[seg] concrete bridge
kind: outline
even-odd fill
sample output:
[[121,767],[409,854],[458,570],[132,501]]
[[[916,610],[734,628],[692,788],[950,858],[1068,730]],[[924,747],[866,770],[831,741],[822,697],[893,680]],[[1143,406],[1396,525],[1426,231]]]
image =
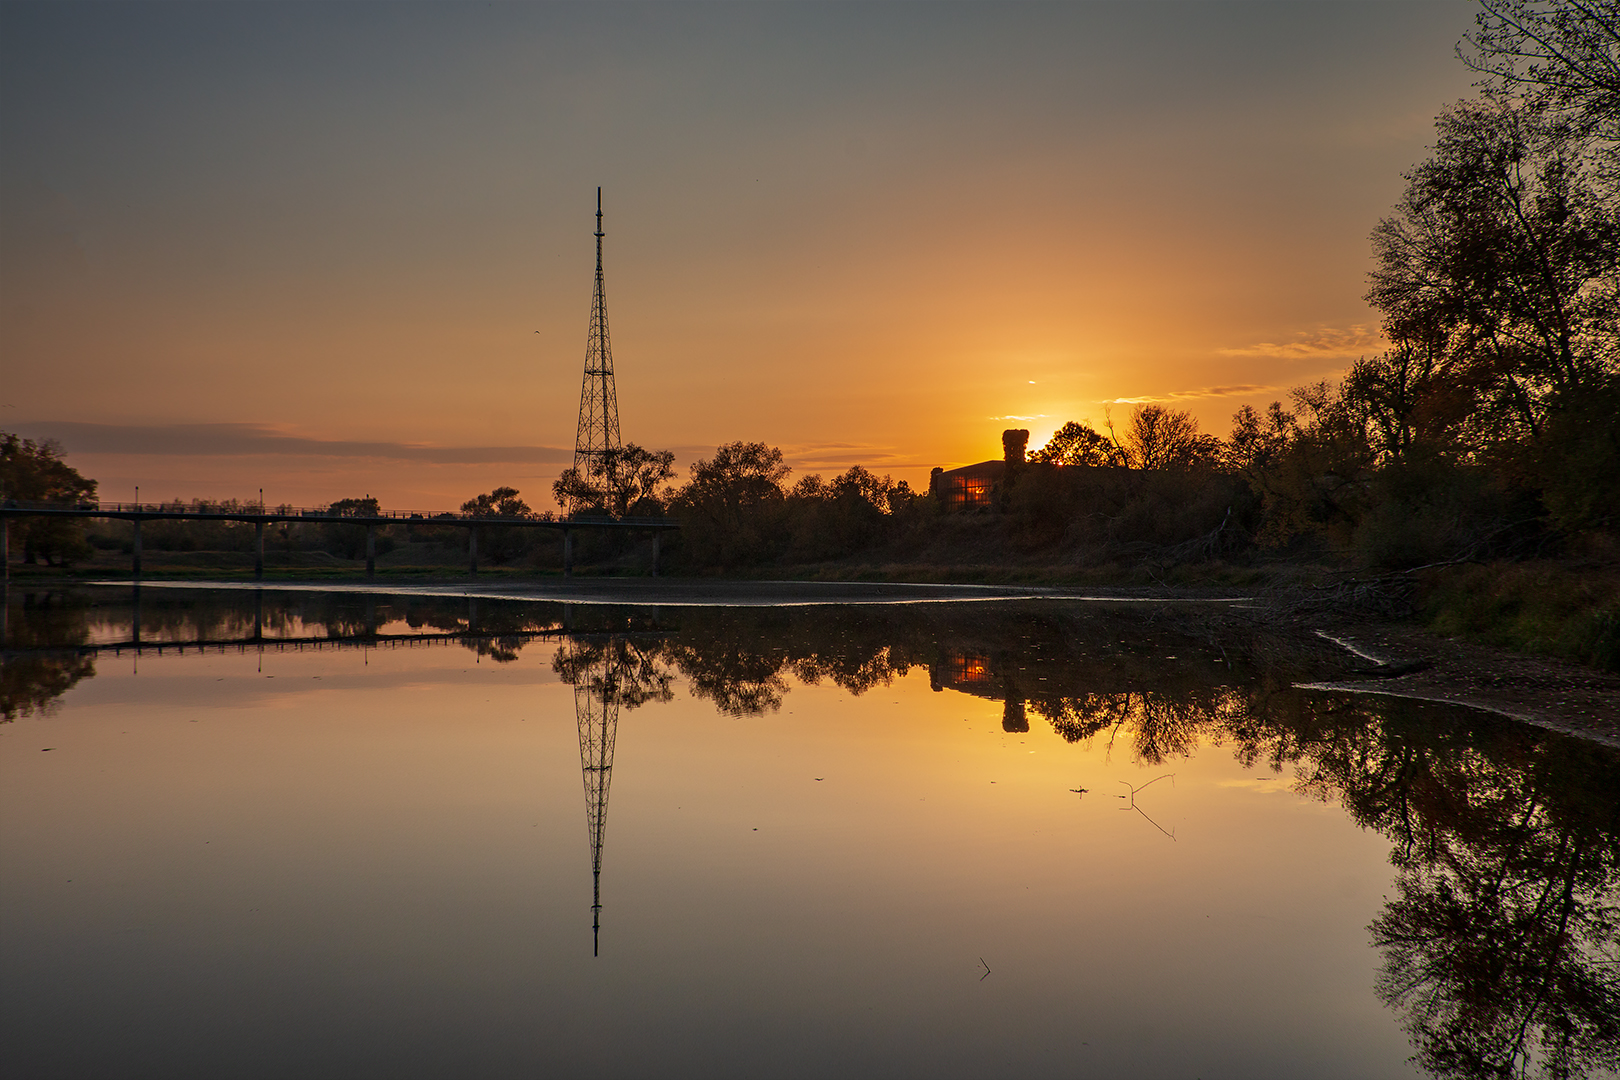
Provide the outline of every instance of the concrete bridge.
[[263,579],[265,524],[293,522],[363,526],[366,530],[366,577],[375,577],[375,533],[378,526],[396,525],[449,526],[469,529],[469,575],[478,573],[477,541],[480,530],[491,528],[547,528],[562,534],[565,576],[572,573],[572,532],[583,529],[634,531],[651,534],[653,576],[657,576],[660,533],[681,527],[671,519],[574,515],[561,518],[543,515],[528,517],[483,516],[456,512],[405,511],[380,511],[373,516],[334,512],[327,508],[280,507],[275,510],[252,506],[226,509],[204,505],[200,508],[157,503],[85,502],[74,504],[33,503],[8,500],[0,505],[0,561],[9,580],[9,522],[16,517],[125,519],[133,524],[132,571],[137,578],[141,573],[142,544],[141,523],[150,520],[232,521],[255,524],[255,579]]

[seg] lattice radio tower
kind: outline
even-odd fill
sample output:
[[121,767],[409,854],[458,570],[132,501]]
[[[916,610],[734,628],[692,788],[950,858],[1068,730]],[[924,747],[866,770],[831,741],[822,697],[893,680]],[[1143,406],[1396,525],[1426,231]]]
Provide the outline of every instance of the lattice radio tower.
[[596,265],[593,304],[578,418],[573,465],[583,480],[604,475],[609,464],[608,454],[620,450],[620,430],[604,288],[601,187],[597,191]]

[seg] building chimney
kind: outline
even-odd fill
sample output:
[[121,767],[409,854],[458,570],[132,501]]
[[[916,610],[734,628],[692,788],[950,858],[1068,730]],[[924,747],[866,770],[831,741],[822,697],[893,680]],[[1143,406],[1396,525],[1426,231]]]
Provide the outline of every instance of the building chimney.
[[1009,469],[1016,468],[1026,463],[1026,452],[1030,432],[1026,429],[1008,429],[1003,432],[1002,439],[1004,450],[1004,459]]

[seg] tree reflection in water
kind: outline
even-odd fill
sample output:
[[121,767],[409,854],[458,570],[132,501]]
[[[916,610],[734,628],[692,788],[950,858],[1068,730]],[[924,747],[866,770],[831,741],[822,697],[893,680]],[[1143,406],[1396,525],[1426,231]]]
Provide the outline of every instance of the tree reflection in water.
[[1377,744],[1313,762],[1324,782],[1334,784],[1355,816],[1395,840],[1397,895],[1370,929],[1385,956],[1377,993],[1402,1014],[1425,1070],[1444,1077],[1578,1076],[1596,1068],[1620,1069],[1620,871],[1620,791],[1612,756],[1575,740],[1492,723],[1435,735],[1416,724],[1385,717]]
[[[618,710],[670,699],[676,679],[729,716],[760,719],[779,712],[793,684],[827,681],[857,695],[925,666],[932,686],[1001,702],[1006,730],[1025,731],[1034,717],[1063,738],[1158,766],[1212,745],[1227,746],[1243,766],[1291,772],[1299,795],[1339,802],[1356,822],[1389,838],[1397,877],[1395,894],[1369,928],[1383,961],[1376,991],[1407,1027],[1421,1068],[1441,1077],[1579,1076],[1620,1065],[1620,753],[1601,745],[1465,710],[1293,689],[1293,683],[1333,677],[1349,660],[1332,646],[1204,611],[1157,617],[1153,611],[1053,603],[826,609],[679,609],[657,613],[582,607],[570,618],[557,606],[378,596],[372,609],[353,597],[268,600],[266,626],[322,626],[360,638],[388,619],[467,635],[463,644],[499,661],[513,661],[536,632],[572,630],[551,660],[554,672],[575,691],[594,870],[598,881]],[[6,718],[41,708],[94,671],[90,657],[74,653],[113,615],[82,602],[10,604],[3,687]],[[186,633],[183,606],[192,605],[197,638],[249,623],[242,597],[193,596],[165,604],[146,625],[176,641]]]
[[759,716],[779,709],[793,675],[808,683],[827,677],[856,695],[926,663],[934,686],[1003,701],[1006,730],[1024,730],[1032,713],[1071,743],[1099,739],[1145,764],[1164,764],[1210,744],[1230,746],[1243,766],[1293,771],[1297,794],[1341,803],[1354,820],[1392,840],[1398,892],[1369,930],[1384,959],[1376,992],[1402,1018],[1422,1069],[1441,1077],[1579,1076],[1620,1067],[1620,757],[1604,746],[1467,710],[1378,698],[1294,690],[1290,682],[1323,659],[1262,639],[1225,641],[1219,668],[1191,635],[1116,625],[1089,636],[1028,620],[997,642],[985,641],[983,618],[956,629],[930,611],[926,639],[869,614],[859,620],[823,619],[837,628],[817,632],[791,617],[778,620],[777,634],[749,631],[745,617],[707,617],[716,634],[684,635],[660,650],[699,694],[734,716]]
[[0,660],[0,723],[31,715],[48,713],[56,706],[61,696],[80,681],[95,674],[94,659],[89,656],[60,654],[47,656],[9,657]]
[[1139,761],[1160,762],[1189,753],[1201,743],[1231,743],[1240,762],[1293,768],[1297,793],[1339,802],[1358,823],[1391,839],[1397,893],[1369,929],[1384,958],[1376,992],[1401,1017],[1422,1068],[1437,1077],[1573,1077],[1620,1068],[1620,766],[1615,752],[1597,744],[1476,713],[1393,700],[1295,693],[1252,694],[1218,688],[1176,698],[1145,691],[1066,698],[1036,706],[1059,734],[1074,741],[1099,736],[1125,740]]
[[9,588],[4,591],[0,615],[0,723],[52,711],[63,694],[84,679],[95,675],[94,657],[77,651],[90,639],[90,603],[85,597],[59,593],[14,593]]
[[1061,699],[1036,706],[1059,734],[1074,741],[1099,736],[1125,740],[1138,760],[1156,763],[1189,753],[1201,743],[1231,743],[1240,762],[1293,768],[1297,793],[1339,802],[1357,822],[1391,839],[1397,893],[1370,927],[1373,944],[1384,954],[1376,992],[1402,1019],[1422,1068],[1436,1077],[1573,1077],[1620,1068],[1620,757],[1601,745],[1468,711],[1419,705],[1390,698],[1361,699],[1295,692],[1260,694],[1217,688],[1177,697],[1141,691]]

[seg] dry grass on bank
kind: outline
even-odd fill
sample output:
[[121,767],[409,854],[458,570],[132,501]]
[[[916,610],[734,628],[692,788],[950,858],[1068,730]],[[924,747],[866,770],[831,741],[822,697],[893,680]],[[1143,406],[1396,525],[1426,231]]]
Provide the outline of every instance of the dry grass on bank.
[[1609,671],[1620,671],[1620,566],[1611,563],[1542,560],[1515,563],[1501,562],[1453,567],[1433,574],[1424,581],[1417,602],[1418,616],[1430,629],[1445,635],[1522,652],[1558,657]]

